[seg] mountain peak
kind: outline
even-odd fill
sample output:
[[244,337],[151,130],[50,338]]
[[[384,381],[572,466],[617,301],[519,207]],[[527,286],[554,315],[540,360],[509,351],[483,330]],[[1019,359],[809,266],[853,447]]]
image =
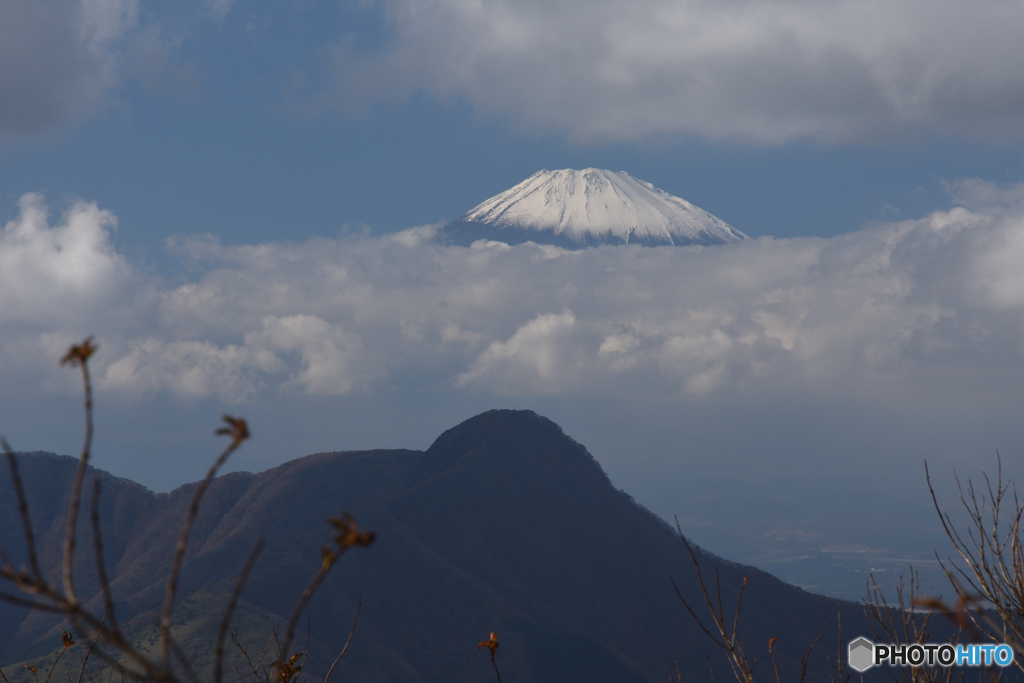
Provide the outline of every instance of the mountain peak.
[[[214,479],[196,518],[178,590],[177,641],[200,675],[213,670],[214,653],[206,646],[214,641],[224,605],[253,545],[266,538],[266,549],[252,570],[234,618],[248,640],[264,637],[290,613],[303,585],[322,568],[321,548],[329,530],[323,522],[346,507],[380,539],[369,552],[352,552],[316,596],[317,610],[304,671],[324,673],[335,657],[338,634],[350,631],[352,614],[363,604],[358,647],[340,663],[347,679],[363,681],[487,680],[492,662],[466,646],[493,630],[502,638],[502,668],[523,683],[574,680],[623,683],[657,680],[674,660],[696,680],[709,658],[721,657],[676,599],[676,590],[692,605],[702,600],[694,572],[677,533],[614,487],[596,461],[554,422],[530,411],[494,410],[473,417],[443,433],[426,452],[389,450],[322,453],[290,462],[259,474],[234,473]],[[159,497],[136,483],[104,477],[101,525],[117,614],[135,644],[144,643],[166,590],[164,574],[195,483]],[[750,579],[744,598],[743,630],[749,642],[767,643],[774,634],[785,633],[774,653],[783,671],[800,665],[803,648],[836,613],[837,601],[801,591],[755,569],[719,560],[697,549],[699,566],[722,581],[722,592],[732,599]],[[62,615],[34,614],[0,600],[0,660],[27,675],[7,674],[16,683],[32,681],[23,665],[59,655]],[[75,470],[73,458],[22,456],[21,474],[37,529],[62,529]],[[17,506],[0,502],[0,544],[14,551],[13,563],[26,562]],[[76,557],[79,594],[93,606],[104,601],[90,552]],[[60,558],[60,534],[39,534],[39,558]],[[866,629],[860,604],[841,605],[843,623]],[[809,662],[808,678],[823,677],[829,663],[821,655]],[[7,468],[0,468],[0,492],[13,486]],[[240,652],[228,651],[224,664],[239,663]]]
[[480,238],[515,244],[530,241],[572,248],[609,244],[676,245],[704,245],[723,244],[747,239],[745,235],[714,216],[686,201],[622,172],[589,168],[581,170],[543,170],[511,188],[485,201],[445,228],[442,235],[447,243],[467,246]]
[[465,421],[441,434],[430,447],[423,465],[425,469],[444,470],[460,465],[483,470],[490,474],[497,470],[503,471],[503,478],[518,478],[529,472],[543,471],[551,475],[557,471],[557,479],[580,483],[584,480],[610,486],[608,478],[598,463],[584,447],[569,436],[555,422],[532,411],[499,409],[487,411]]

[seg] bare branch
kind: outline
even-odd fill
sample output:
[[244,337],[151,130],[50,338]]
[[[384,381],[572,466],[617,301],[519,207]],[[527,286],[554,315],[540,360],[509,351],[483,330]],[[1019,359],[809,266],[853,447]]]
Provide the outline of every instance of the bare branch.
[[309,601],[340,557],[350,548],[354,546],[369,547],[376,538],[376,533],[360,531],[356,520],[347,513],[342,514],[327,521],[335,528],[334,540],[336,545],[333,549],[327,546],[323,548],[321,568],[310,581],[293,610],[286,632],[283,644],[279,649],[279,662],[285,662],[289,655],[289,649],[293,639],[296,625]]
[[231,426],[231,430],[224,428],[217,430],[218,435],[224,433],[232,436],[232,441],[210,468],[206,476],[198,486],[193,498],[176,547],[168,582],[160,625],[160,654],[164,668],[169,668],[170,640],[170,622],[180,571],[190,532],[197,515],[200,501],[220,468],[249,435],[247,424],[244,419],[226,415],[222,418]]
[[774,656],[774,644],[778,637],[770,637],[769,640],[768,651],[769,649],[769,655],[772,663],[775,676],[776,679],[776,683],[781,683],[781,680],[776,660]]
[[63,552],[63,580],[65,597],[68,602],[74,604],[78,602],[74,592],[72,563],[75,544],[76,527],[82,487],[91,449],[93,434],[93,406],[91,380],[88,365],[88,358],[98,349],[90,335],[80,345],[73,345],[61,361],[61,365],[70,364],[81,368],[84,388],[85,437],[71,494]]
[[100,524],[99,507],[99,502],[101,491],[100,477],[96,477],[94,481],[93,494],[91,504],[91,519],[93,531],[94,551],[97,567],[97,571],[104,599],[106,615],[110,623],[110,631],[119,632],[116,620],[112,595],[105,564]]
[[[63,613],[67,610],[58,605],[52,605],[38,602],[23,598],[19,596],[0,591],[0,600],[16,605],[40,611],[56,613]],[[2,572],[0,576],[4,575]]]
[[215,649],[214,683],[221,683],[224,651],[224,640],[229,627],[232,616],[245,585],[251,573],[257,559],[265,544],[265,540],[260,538],[250,555],[239,577],[222,619],[218,633]]
[[29,563],[36,585],[41,585],[45,583],[39,565],[33,530],[23,486],[17,464],[16,456],[5,439],[0,436],[0,446],[6,454],[16,495],[26,543]]
[[750,577],[744,577],[737,599],[736,609],[731,627],[726,624],[721,591],[721,583],[717,567],[715,586],[716,599],[714,603],[703,579],[701,568],[694,551],[682,532],[680,523],[676,517],[677,530],[694,566],[700,590],[710,613],[717,635],[710,631],[689,605],[673,579],[671,580],[677,594],[690,614],[701,628],[712,640],[716,645],[725,651],[731,669],[736,679],[744,683],[753,683],[753,667],[743,646],[737,630],[743,593]]
[[[1011,481],[1003,479],[1001,458],[997,452],[997,475],[994,481],[986,475],[984,491],[979,495],[969,479],[966,488],[957,480],[961,503],[968,517],[966,540],[954,527],[948,514],[943,512],[931,483],[927,463],[925,469],[932,500],[945,532],[963,563],[962,567],[951,561],[951,569],[938,557],[957,595],[957,604],[951,607],[939,600],[929,599],[924,603],[945,613],[962,628],[967,628],[976,636],[994,642],[1005,642],[1013,647],[1018,656],[1013,663],[1024,671],[1024,584],[1024,548],[1020,536],[1024,507]],[[1006,515],[1011,491],[1014,508]],[[994,619],[990,610],[999,618]]]
[[73,638],[66,631],[62,629],[62,638],[63,648],[50,667],[46,677],[44,683],[49,683],[54,670],[61,659],[67,651],[74,643]]
[[82,683],[83,677],[85,673],[88,661],[97,644],[98,638],[94,637],[90,646],[87,651],[85,656],[83,659],[79,674],[76,683]]
[[807,649],[802,657],[799,681],[802,683],[805,679],[810,657],[812,652],[818,643],[825,634],[831,625],[831,622],[828,622],[816,638]]
[[332,664],[328,672],[324,678],[323,683],[328,683],[331,675],[335,667],[347,650],[354,634],[361,610],[361,594],[360,594],[357,606],[357,611],[348,637],[342,649]]

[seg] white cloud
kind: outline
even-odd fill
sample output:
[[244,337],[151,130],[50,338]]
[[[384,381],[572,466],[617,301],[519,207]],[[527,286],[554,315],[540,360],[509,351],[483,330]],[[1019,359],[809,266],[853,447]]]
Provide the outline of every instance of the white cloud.
[[946,186],[954,202],[969,208],[1002,208],[1024,205],[1024,183],[1007,186],[1001,186],[976,178],[953,181]]
[[971,192],[987,201],[909,221],[881,225],[832,239],[761,239],[715,248],[604,247],[572,252],[529,244],[515,247],[482,241],[469,248],[436,246],[424,228],[393,236],[223,247],[207,236],[184,241],[176,247],[201,275],[170,290],[143,278],[109,244],[115,217],[91,204],[75,203],[58,225],[49,226],[41,197],[25,196],[21,215],[0,233],[0,316],[5,332],[0,351],[0,377],[19,379],[0,390],[63,391],[54,362],[66,345],[91,331],[99,335],[102,352],[95,361],[100,391],[108,394],[141,397],[160,392],[185,399],[258,400],[266,391],[326,395],[438,386],[500,394],[727,396],[781,391],[859,397],[911,396],[924,404],[938,396],[967,398],[986,393],[1022,361],[1024,207],[1013,189],[975,183]]
[[706,393],[720,387],[726,379],[729,368],[727,362],[733,350],[733,339],[721,329],[717,327],[705,333],[672,336],[665,340],[661,347],[660,362],[661,368],[667,372],[682,377],[685,390],[692,393]]
[[968,4],[954,0],[841,0],[823,3],[804,0],[501,0],[387,0],[381,4],[392,37],[378,53],[352,52],[349,41],[340,43],[331,52],[338,88],[324,100],[360,110],[372,101],[402,99],[417,91],[468,100],[480,109],[514,116],[529,128],[562,131],[579,140],[634,140],[678,134],[772,144],[807,138],[829,141],[868,141],[920,133],[1019,138],[1024,134],[1024,83],[1018,73],[1024,50],[1018,34],[1024,15],[1021,3],[986,0]]
[[263,322],[263,329],[259,332],[246,334],[246,346],[258,347],[262,345],[284,351],[298,351],[301,357],[302,367],[284,386],[293,385],[312,394],[347,394],[366,374],[362,367],[362,340],[357,336],[347,332],[319,317],[307,315],[295,315],[282,317],[266,317]]
[[67,373],[58,373],[56,363],[69,344],[92,332],[112,331],[105,338],[100,354],[119,353],[116,341],[147,332],[156,325],[155,306],[158,294],[114,248],[109,235],[116,226],[115,216],[93,204],[79,201],[70,206],[58,224],[51,225],[43,196],[29,193],[20,200],[20,215],[0,229],[0,326],[3,330],[3,360],[0,364],[0,380],[21,389],[37,384],[44,390],[68,387],[75,380]]
[[282,366],[281,361],[268,350],[232,344],[220,346],[207,341],[194,340],[178,341],[165,341],[152,337],[131,341],[126,355],[107,365],[102,373],[97,376],[100,389],[139,397],[159,392],[166,392],[185,399],[199,399],[213,396],[228,402],[238,402],[251,398],[264,383],[256,371],[275,372]]
[[539,315],[522,326],[506,341],[494,341],[480,354],[469,371],[457,377],[457,385],[464,386],[475,384],[484,386],[499,393],[513,392],[546,393],[565,390],[579,384],[583,374],[588,369],[586,342],[576,337],[577,320],[573,312],[567,310],[559,314],[549,313]]
[[72,317],[94,297],[104,298],[116,296],[117,291],[130,276],[130,267],[114,250],[109,240],[109,232],[117,223],[112,213],[98,209],[95,204],[77,203],[70,208],[61,225],[49,227],[47,207],[42,196],[31,194],[21,198],[19,218],[5,225],[0,235],[0,272],[3,284],[0,288],[0,322],[20,321],[29,323],[41,320],[51,320],[56,309],[60,317]]

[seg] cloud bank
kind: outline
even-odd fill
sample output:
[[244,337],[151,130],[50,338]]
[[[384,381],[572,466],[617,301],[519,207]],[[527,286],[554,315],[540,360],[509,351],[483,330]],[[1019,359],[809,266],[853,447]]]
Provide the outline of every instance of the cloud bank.
[[674,134],[773,144],[805,139],[839,142],[875,142],[905,135],[931,134],[1020,139],[1024,133],[1024,83],[1017,68],[1024,58],[1018,28],[1024,19],[1021,3],[984,0],[969,5],[953,0],[843,0],[825,3],[806,0],[550,0],[542,1],[386,0],[381,4],[391,37],[379,52],[353,52],[350,40],[339,42],[331,53],[337,89],[323,101],[358,110],[373,101],[401,99],[420,91],[446,98],[463,98],[482,110],[511,116],[528,128],[559,131],[583,141],[633,141]]
[[0,232],[0,319],[5,331],[0,360],[0,392],[75,392],[75,382],[54,364],[66,345],[93,331],[102,343],[94,371],[101,394],[138,401],[156,396],[244,403],[272,394],[343,395],[422,387],[522,396],[551,395],[662,396],[668,399],[792,393],[928,403],[992,395],[1021,372],[1024,295],[1024,190],[970,181],[951,188],[966,205],[916,220],[878,225],[837,238],[761,239],[713,248],[603,247],[577,251],[528,244],[515,247],[482,241],[469,248],[436,246],[430,226],[383,237],[227,246],[206,235],[179,240],[170,247],[198,275],[174,287],[146,277],[110,244],[115,217],[91,204],[77,202],[55,223],[38,194],[22,198],[20,215]]
[[[760,144],[780,144],[807,139],[841,143],[884,142],[909,136],[946,135],[1003,140],[1024,138],[1024,83],[1017,68],[1024,58],[1018,29],[1024,19],[1021,3],[987,0],[966,4],[952,0],[840,0],[825,3],[806,0],[506,0],[383,0],[362,5],[379,10],[382,21],[360,23],[360,35],[343,35],[332,45],[287,42],[283,61],[295,68],[325,54],[331,84],[308,104],[315,109],[365,110],[377,101],[403,101],[418,93],[461,101],[516,122],[525,129],[562,134],[581,142],[634,142],[686,136]],[[116,101],[119,86],[128,80],[140,80],[151,93],[195,92],[197,65],[171,66],[179,44],[202,21],[221,25],[236,8],[235,0],[203,0],[178,7],[141,9],[138,0],[39,0],[0,3],[0,138],[19,138],[66,129]],[[216,43],[227,49],[220,32]]]

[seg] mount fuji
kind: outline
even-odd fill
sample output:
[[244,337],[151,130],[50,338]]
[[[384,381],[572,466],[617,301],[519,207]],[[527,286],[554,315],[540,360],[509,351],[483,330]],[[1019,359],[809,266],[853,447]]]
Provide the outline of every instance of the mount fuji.
[[511,188],[485,201],[441,230],[441,239],[448,244],[466,246],[484,238],[513,245],[530,241],[573,249],[608,244],[640,244],[646,246],[677,245],[719,245],[747,239],[746,235],[693,204],[622,172],[589,168],[581,170],[543,170]]

